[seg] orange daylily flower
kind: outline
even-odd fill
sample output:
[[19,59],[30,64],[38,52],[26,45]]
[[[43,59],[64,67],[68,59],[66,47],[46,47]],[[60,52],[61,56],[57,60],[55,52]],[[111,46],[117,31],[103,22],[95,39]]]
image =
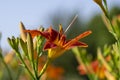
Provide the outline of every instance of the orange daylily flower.
[[49,79],[54,80],[61,80],[63,78],[64,70],[62,67],[59,67],[52,65],[47,67],[49,68],[45,71],[47,71],[47,75]]
[[[64,69],[61,67],[56,66],[52,64],[48,65],[48,67],[45,72],[44,74],[45,75],[41,77],[43,78],[46,78],[52,80],[61,80],[61,78],[62,78],[64,73]],[[38,67],[38,71],[39,73],[42,69],[45,63],[47,58],[45,57],[47,56],[41,56],[39,59],[38,64],[39,62]],[[43,80],[43,79],[42,78],[42,80]],[[46,80],[47,79],[45,79],[45,80]]]
[[[101,79],[103,79],[105,76],[105,72],[106,68],[104,66],[100,66],[98,61],[97,60],[95,61],[90,64],[90,66],[86,66],[87,69],[87,73],[84,69],[84,66],[82,65],[81,64],[78,68],[79,72],[81,75],[92,74],[94,73],[98,75],[97,76]],[[91,69],[92,69],[92,70],[91,71]]]
[[[100,65],[99,61],[97,60],[93,61],[90,65],[91,66],[86,66],[87,70],[86,72],[83,65],[78,66],[79,73],[82,75],[90,74],[94,73],[101,79],[105,78],[105,71],[107,70],[104,65]],[[105,59],[108,63],[109,60],[110,62],[111,56],[107,56]]]
[[46,38],[47,40],[44,46],[44,50],[48,50],[48,57],[51,58],[55,58],[59,56],[65,52],[65,51],[77,46],[83,47],[87,47],[88,45],[84,43],[79,41],[80,39],[85,37],[89,35],[90,33],[91,35],[91,31],[87,31],[79,35],[73,39],[69,40],[66,40],[66,37],[63,30],[62,26],[60,24],[59,28],[59,32],[58,32],[51,27],[50,26],[47,30],[40,32],[42,31],[34,30],[25,30],[25,32],[29,32],[32,36],[33,38],[38,35],[40,35]]

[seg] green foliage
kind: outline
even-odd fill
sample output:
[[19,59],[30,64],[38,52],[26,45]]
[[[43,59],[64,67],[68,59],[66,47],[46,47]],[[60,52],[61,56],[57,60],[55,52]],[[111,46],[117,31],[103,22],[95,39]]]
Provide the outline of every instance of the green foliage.
[[26,57],[27,56],[28,56],[27,43],[25,42],[21,39],[19,39],[20,44],[21,48],[23,51]]
[[[31,75],[32,79],[39,80],[40,76],[39,78],[38,66],[39,56],[37,56],[37,59],[36,60],[34,59],[35,55],[38,55],[43,54],[42,53],[42,46],[41,48],[43,41],[44,43],[44,41],[43,37],[39,36],[35,37],[38,39],[36,40],[38,44],[39,43],[41,44],[37,45],[34,46],[32,37],[30,33],[28,33],[27,36],[27,41],[25,42],[20,38],[16,38],[14,37],[10,38],[12,39],[8,38],[8,41],[10,45],[16,53],[19,58],[21,62],[23,67],[25,67],[25,68],[29,73]],[[24,59],[27,59],[32,66],[31,65],[32,69],[31,71],[28,65],[26,64],[29,64],[25,62]],[[37,49],[38,53],[36,54],[35,52],[35,50]],[[44,29],[39,29],[42,30]],[[19,47],[20,44],[20,49]],[[36,49],[35,48],[33,47],[36,47]],[[21,51],[22,49],[22,53]]]

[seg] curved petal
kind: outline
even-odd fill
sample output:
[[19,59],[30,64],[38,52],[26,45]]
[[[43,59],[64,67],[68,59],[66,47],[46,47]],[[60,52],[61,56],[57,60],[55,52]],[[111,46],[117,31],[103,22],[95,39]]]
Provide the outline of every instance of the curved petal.
[[81,47],[87,47],[89,46],[85,43],[81,42],[76,41],[78,42],[75,42],[72,44],[64,48],[69,49],[70,49],[74,47],[78,47],[76,46]]
[[38,35],[41,35],[40,31],[36,30],[24,30],[24,32],[29,32],[31,34],[32,38],[33,38]]
[[58,47],[56,45],[50,42],[46,42],[44,46],[43,50],[49,50],[47,49]]
[[64,46],[64,47],[68,47],[77,42],[78,42],[78,40],[87,36],[92,33],[91,31],[87,31],[83,33],[71,40],[67,42]]
[[59,34],[58,32],[53,29],[52,28],[51,26],[48,30],[48,31],[50,35],[49,37],[49,41],[54,41],[58,38]]
[[24,32],[28,32],[32,35],[32,39],[33,38],[38,35],[42,35],[44,37],[48,39],[49,33],[47,31],[41,32],[37,30],[24,30]]

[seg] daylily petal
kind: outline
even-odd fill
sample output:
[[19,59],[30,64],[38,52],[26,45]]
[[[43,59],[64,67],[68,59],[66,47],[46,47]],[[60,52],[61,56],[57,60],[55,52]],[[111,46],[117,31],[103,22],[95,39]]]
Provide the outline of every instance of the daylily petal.
[[78,41],[78,40],[87,36],[93,32],[89,30],[90,31],[86,31],[73,39],[71,40],[75,40]]
[[45,31],[46,32],[41,32],[37,30],[24,30],[24,32],[29,32],[31,34],[32,38],[33,38],[38,35],[42,35],[44,37],[48,39],[49,33]]
[[61,36],[63,33],[63,29],[61,23],[59,26],[59,32]]
[[49,41],[55,41],[57,38],[59,34],[58,32],[53,29],[52,28],[51,26],[48,30],[49,34],[50,34],[49,39]]
[[67,36],[64,35],[60,36],[60,38],[58,42],[56,42],[56,45],[60,46],[64,47],[63,46],[66,42],[66,37]]
[[65,47],[68,47],[75,43],[76,42],[80,39],[85,37],[92,33],[91,31],[87,31],[83,33],[71,40],[67,43],[63,46]]
[[51,43],[52,42],[46,42],[43,49],[45,50],[49,50],[47,49],[58,47],[56,45]]
[[29,32],[31,34],[32,38],[33,38],[38,35],[41,35],[40,31],[36,30],[24,30],[24,32]]
[[71,49],[71,48],[79,46],[80,47],[87,47],[89,46],[85,43],[81,42],[76,42],[72,44],[65,49]]
[[86,75],[87,73],[85,71],[85,67],[83,65],[79,65],[78,68],[80,74],[82,75]]

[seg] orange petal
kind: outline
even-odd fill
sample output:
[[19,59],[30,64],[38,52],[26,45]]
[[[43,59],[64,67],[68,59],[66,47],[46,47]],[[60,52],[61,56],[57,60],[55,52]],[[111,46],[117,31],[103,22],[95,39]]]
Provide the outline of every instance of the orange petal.
[[50,36],[49,37],[49,41],[53,41],[57,39],[59,35],[59,33],[53,29],[51,28],[53,27],[50,27],[48,33],[49,31]]
[[110,61],[111,60],[111,56],[109,54],[105,59],[106,61]]
[[49,33],[46,31],[41,32],[37,30],[24,30],[24,32],[29,32],[32,36],[33,39],[35,36],[40,35],[48,39]]
[[79,41],[78,40],[87,36],[93,32],[91,31],[87,31],[83,33],[71,40],[75,41]]
[[96,60],[91,63],[92,69],[95,71],[93,72],[97,72],[98,68],[99,68],[99,64],[98,60]]
[[63,33],[63,29],[61,23],[59,26],[59,32],[61,36]]
[[66,41],[66,36],[64,35],[59,36],[60,38],[59,37],[59,42],[57,44],[61,46],[63,46],[65,42],[66,43],[65,39]]
[[55,48],[56,46],[56,45],[50,42],[46,42],[43,49],[46,50],[50,49],[51,48]]
[[86,73],[83,65],[79,65],[78,68],[80,74],[82,75],[86,75],[88,73]]
[[92,33],[91,31],[87,31],[83,33],[71,40],[67,43],[66,43],[64,47],[68,47],[75,43],[80,39],[85,37]]
[[72,44],[69,46],[65,48],[70,49],[77,46],[82,47],[87,47],[89,46],[85,43],[81,42],[76,42]]
[[41,35],[40,31],[36,30],[24,30],[24,32],[28,32],[32,35],[32,39],[33,38],[38,35]]

